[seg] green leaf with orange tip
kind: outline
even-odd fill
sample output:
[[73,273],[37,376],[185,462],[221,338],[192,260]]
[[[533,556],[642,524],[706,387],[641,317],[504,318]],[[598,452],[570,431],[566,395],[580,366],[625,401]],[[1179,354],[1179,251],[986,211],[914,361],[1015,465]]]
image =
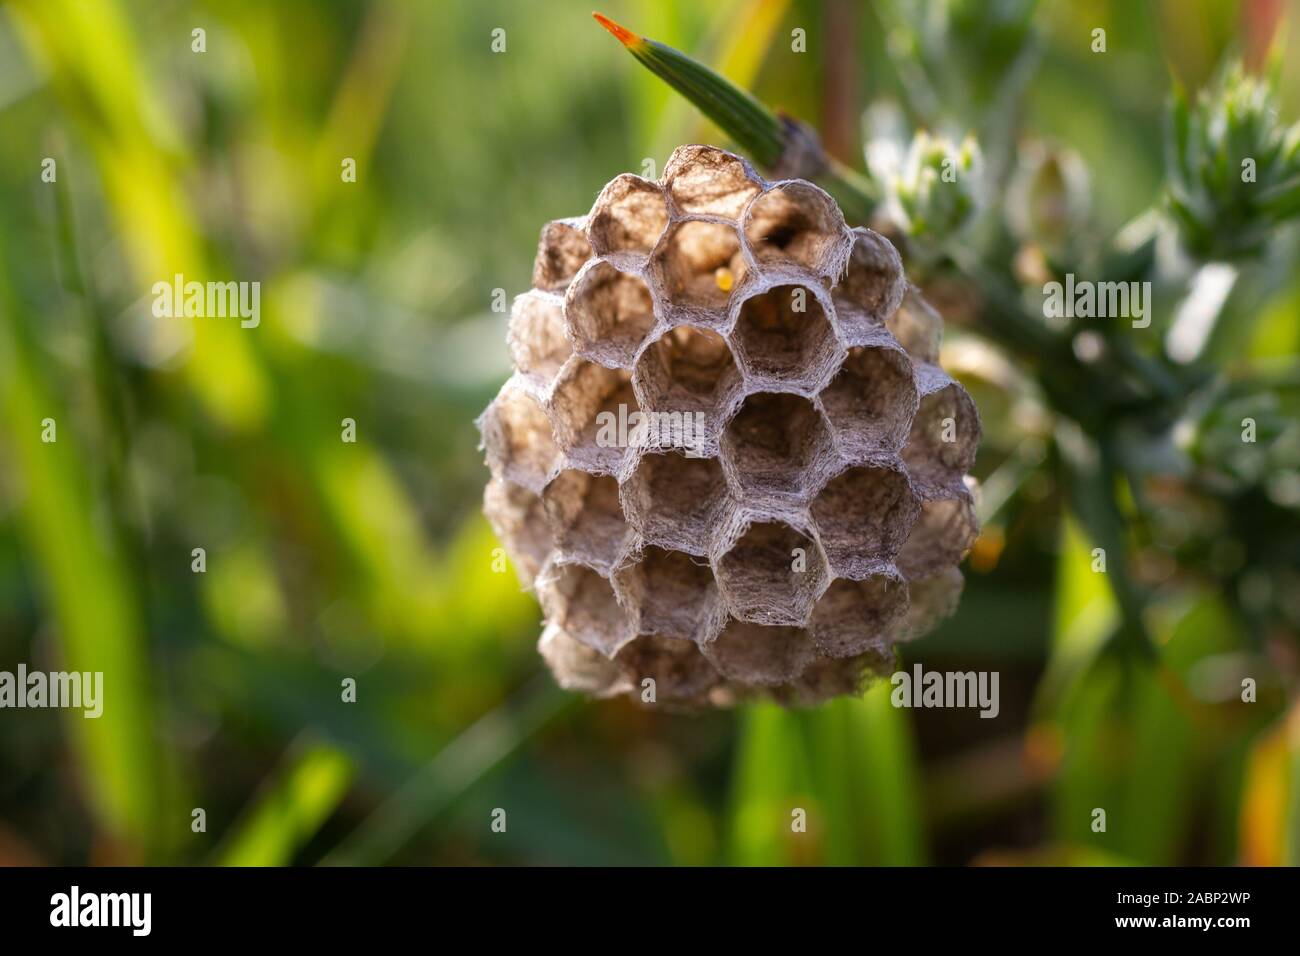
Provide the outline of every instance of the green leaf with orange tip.
[[859,173],[823,155],[817,135],[801,123],[775,114],[751,95],[683,53],[657,41],[638,35],[597,12],[594,17],[643,65],[692,103],[765,169],[772,170],[791,154],[811,157],[824,171],[814,177],[838,202],[850,220],[865,221],[875,205],[871,182]]
[[779,161],[785,148],[781,120],[754,98],[711,70],[671,47],[638,35],[598,13],[593,13],[594,18],[606,29],[641,63],[693,103],[707,116],[753,156],[759,164],[770,169]]

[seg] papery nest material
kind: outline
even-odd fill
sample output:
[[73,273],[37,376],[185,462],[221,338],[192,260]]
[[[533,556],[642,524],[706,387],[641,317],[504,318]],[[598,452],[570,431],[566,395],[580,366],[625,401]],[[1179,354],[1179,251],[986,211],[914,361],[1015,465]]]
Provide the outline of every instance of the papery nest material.
[[561,686],[600,697],[627,693],[687,705],[726,705],[758,694],[801,705],[855,692],[890,663],[893,644],[921,635],[954,610],[963,581],[956,567],[979,532],[968,478],[980,437],[979,413],[967,392],[937,365],[943,320],[907,282],[895,247],[869,228],[850,229],[832,198],[805,180],[765,181],[741,157],[704,145],[676,149],[658,182],[624,173],[604,187],[587,217],[550,222],[542,231],[532,289],[515,300],[507,339],[516,371],[478,421],[490,471],[484,509],[526,586],[536,590],[546,618],[539,649]]

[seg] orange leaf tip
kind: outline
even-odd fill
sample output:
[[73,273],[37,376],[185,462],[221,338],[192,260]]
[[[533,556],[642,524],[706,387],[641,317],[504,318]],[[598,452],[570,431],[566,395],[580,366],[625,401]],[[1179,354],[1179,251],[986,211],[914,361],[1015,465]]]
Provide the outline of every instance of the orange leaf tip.
[[642,38],[598,12],[593,12],[593,17],[606,29],[626,47],[632,46],[642,41]]

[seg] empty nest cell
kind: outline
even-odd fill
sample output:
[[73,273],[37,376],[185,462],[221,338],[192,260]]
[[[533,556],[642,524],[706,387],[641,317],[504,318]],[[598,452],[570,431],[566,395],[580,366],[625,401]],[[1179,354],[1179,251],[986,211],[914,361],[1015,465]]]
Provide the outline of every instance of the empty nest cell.
[[919,364],[915,368],[917,387],[920,394],[919,406],[903,454],[907,467],[920,485],[946,486],[969,471],[974,463],[981,431],[977,408],[966,390],[936,366]]
[[811,625],[813,639],[821,653],[833,658],[855,657],[873,648],[881,649],[888,643],[890,634],[908,610],[908,588],[903,576],[891,565],[881,564],[872,568],[858,579],[837,578],[818,601],[813,610]]
[[949,567],[930,577],[909,581],[909,609],[893,630],[891,637],[894,642],[908,641],[922,636],[930,632],[943,620],[953,614],[957,607],[964,584],[963,576],[956,567]]
[[563,471],[547,486],[542,496],[544,512],[553,532],[555,543],[567,559],[580,561],[609,575],[630,547],[631,530],[624,518],[619,499],[619,488],[616,479],[609,475],[590,475],[575,468]]
[[876,324],[882,324],[898,309],[907,287],[899,252],[888,239],[872,230],[860,227],[852,230],[853,241],[845,273],[836,286],[835,295],[861,310]]
[[667,225],[669,218],[665,196],[657,184],[630,174],[623,174],[611,181],[600,193],[588,218],[588,234],[593,250],[600,256],[628,253],[646,255],[653,249]]
[[637,614],[639,633],[696,641],[709,639],[721,624],[720,601],[712,572],[706,561],[683,552],[651,546],[645,548],[635,561],[620,569],[615,578],[615,586],[623,605]]
[[811,512],[834,574],[844,577],[862,577],[875,563],[892,561],[907,538],[918,515],[919,505],[904,471],[887,464],[869,464],[850,467],[831,479],[812,501]]
[[834,455],[830,432],[822,416],[807,399],[792,394],[759,392],[749,396],[724,431],[722,448],[726,463],[742,497],[754,495],[804,496],[816,481],[816,474]]
[[539,599],[548,621],[559,626],[576,640],[612,659],[620,648],[636,635],[635,623],[630,614],[619,605],[612,584],[597,571],[584,565],[551,561],[539,575],[537,587]]
[[918,405],[916,389],[908,356],[896,347],[876,347],[858,346],[850,349],[842,366],[820,397],[822,407],[843,452],[853,459],[884,452],[897,452],[905,442]]
[[942,318],[924,299],[914,287],[909,286],[907,291],[898,307],[886,320],[886,326],[902,347],[918,362],[935,363],[939,361],[943,327]]
[[665,167],[664,179],[677,209],[684,214],[708,215],[735,219],[740,216],[745,206],[761,189],[757,177],[741,157],[716,148],[698,144],[676,148]]
[[551,425],[541,405],[527,392],[518,379],[512,379],[483,414],[478,422],[488,462],[493,472],[538,495],[561,465],[561,451],[554,440]]
[[557,624],[547,623],[538,644],[538,650],[562,689],[589,694],[598,697],[608,697],[627,692],[633,689],[617,664],[586,645],[576,640]]
[[680,452],[644,455],[623,487],[623,499],[628,520],[647,543],[699,555],[706,555],[713,530],[724,504],[726,491],[721,465],[714,459],[688,457]]
[[806,622],[813,604],[825,585],[828,575],[821,551],[812,538],[782,521],[764,520],[748,524],[716,562],[717,580],[728,608],[735,617],[755,624],[803,626]]
[[725,677],[749,685],[774,686],[792,681],[799,677],[815,658],[815,647],[806,630],[792,626],[765,626],[733,619],[714,640],[701,646],[703,653]]
[[492,477],[485,488],[484,499],[484,511],[494,532],[503,544],[525,588],[531,588],[536,575],[552,550],[553,541],[541,498],[526,489],[504,479]]
[[653,302],[648,288],[640,278],[622,271],[607,261],[595,261],[578,276],[568,291],[565,308],[570,338],[577,354],[610,367],[630,367],[638,350],[655,324]]
[[542,229],[533,272],[533,286],[538,289],[557,292],[563,291],[593,253],[589,242],[583,230],[584,222],[580,219],[564,219],[550,222]]
[[552,402],[555,437],[572,465],[594,473],[616,473],[640,439],[638,407],[628,371],[608,368],[583,359],[568,364],[557,381]]
[[979,532],[979,523],[975,513],[973,497],[962,481],[954,480],[946,486],[923,490],[919,517],[897,558],[898,567],[910,578],[926,578],[960,562],[973,544]]
[[716,332],[680,325],[669,331],[649,346],[638,360],[634,376],[646,412],[657,412],[656,426],[659,447],[688,447],[701,454],[715,447],[722,418],[738,398],[742,387],[741,375],[730,349],[724,339]]
[[564,333],[563,298],[554,294],[532,290],[517,297],[513,302],[507,337],[508,345],[516,370],[533,378],[543,389],[552,381],[573,351]]
[[839,357],[839,346],[827,315],[814,289],[794,284],[777,286],[746,299],[741,306],[733,336],[733,340],[748,375],[761,386],[786,384],[811,390],[824,381]]
[[636,638],[621,650],[616,659],[617,665],[636,693],[640,693],[645,689],[644,680],[649,679],[654,681],[656,701],[699,702],[714,687],[720,683],[720,677],[715,667],[702,656],[697,646],[693,642],[656,635],[644,635]]
[[805,182],[791,181],[776,186],[753,201],[747,210],[744,221],[744,234],[759,263],[792,264],[806,268],[823,279],[834,282],[843,272],[849,248],[843,216],[831,197],[817,187]]
[[687,220],[675,224],[669,229],[654,256],[651,268],[660,289],[674,308],[688,312],[713,312],[715,323],[722,324],[732,289],[743,280],[747,272],[738,234],[733,226],[711,221]]

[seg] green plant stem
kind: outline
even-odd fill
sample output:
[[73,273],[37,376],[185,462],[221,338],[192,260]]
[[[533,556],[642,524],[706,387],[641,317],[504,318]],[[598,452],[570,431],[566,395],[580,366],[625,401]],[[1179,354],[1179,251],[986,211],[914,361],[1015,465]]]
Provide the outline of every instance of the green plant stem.
[[1143,616],[1146,596],[1134,580],[1126,535],[1128,521],[1119,505],[1118,486],[1123,474],[1113,440],[1108,432],[1099,439],[1081,435],[1057,443],[1062,453],[1062,475],[1070,506],[1092,540],[1104,553],[1106,578],[1120,611],[1120,624],[1111,641],[1111,646],[1149,662],[1156,656]]
[[878,201],[878,190],[870,179],[860,172],[832,158],[828,160],[828,170],[816,180],[839,204],[848,221],[864,223],[869,221]]

